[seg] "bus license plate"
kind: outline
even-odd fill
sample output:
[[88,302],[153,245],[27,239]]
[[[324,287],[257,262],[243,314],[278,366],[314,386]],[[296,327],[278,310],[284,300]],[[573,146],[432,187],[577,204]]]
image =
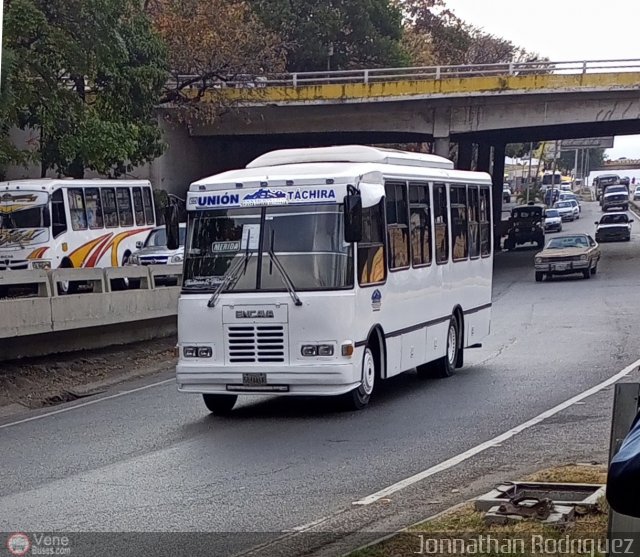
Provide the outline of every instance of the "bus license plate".
[[243,385],[248,386],[252,386],[265,385],[267,384],[266,375],[265,373],[243,373]]

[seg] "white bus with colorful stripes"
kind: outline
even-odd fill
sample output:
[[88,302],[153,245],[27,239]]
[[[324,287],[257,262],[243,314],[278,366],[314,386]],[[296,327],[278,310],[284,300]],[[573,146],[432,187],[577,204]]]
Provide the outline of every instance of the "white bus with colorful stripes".
[[27,179],[0,183],[0,273],[15,270],[98,267],[114,267],[123,265],[135,250],[137,242],[143,242],[156,223],[152,188],[150,182],[141,180],[68,179]]
[[[491,178],[488,174],[454,170],[452,161],[437,156],[359,146],[274,151],[258,158],[244,168],[201,179],[191,185],[187,197],[188,224],[182,289],[178,311],[178,347],[177,382],[179,391],[202,394],[207,408],[214,413],[229,413],[240,395],[344,396],[351,408],[365,407],[379,382],[413,368],[423,375],[448,376],[463,364],[465,348],[479,346],[489,333],[492,295],[493,249],[491,218]],[[177,244],[178,220],[168,213],[167,238]]]

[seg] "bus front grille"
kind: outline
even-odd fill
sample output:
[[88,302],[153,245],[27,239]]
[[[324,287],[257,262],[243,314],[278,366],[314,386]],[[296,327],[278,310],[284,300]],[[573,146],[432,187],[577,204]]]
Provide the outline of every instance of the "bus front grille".
[[229,325],[226,332],[227,350],[228,363],[285,363],[287,345],[284,326],[280,325]]

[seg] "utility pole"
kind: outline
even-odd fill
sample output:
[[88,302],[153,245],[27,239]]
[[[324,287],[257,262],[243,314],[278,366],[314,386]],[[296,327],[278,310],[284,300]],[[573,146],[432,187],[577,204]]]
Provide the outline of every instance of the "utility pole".
[[[554,146],[553,160],[552,169],[552,180],[551,178],[552,186],[552,191],[555,185],[555,175],[557,163],[558,151],[558,140],[556,140]],[[559,184],[559,186],[561,181],[560,179]]]
[[573,171],[574,185],[578,178],[578,149],[576,149],[575,152],[575,156],[574,167]]

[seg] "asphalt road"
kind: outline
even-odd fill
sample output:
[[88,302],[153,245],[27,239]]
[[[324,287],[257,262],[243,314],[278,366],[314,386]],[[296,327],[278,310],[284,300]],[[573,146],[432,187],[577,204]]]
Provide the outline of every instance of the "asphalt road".
[[[533,269],[534,246],[496,255],[492,335],[481,349],[466,351],[466,367],[447,380],[422,381],[412,372],[388,382],[364,412],[344,413],[325,399],[246,398],[228,418],[210,418],[198,396],[178,394],[172,381],[84,406],[73,403],[75,409],[7,427],[10,418],[0,422],[0,531],[70,530],[112,532],[284,532],[351,507],[352,502],[458,454],[529,419],[615,374],[638,357],[637,335],[640,328],[640,297],[636,296],[640,234],[638,218],[631,242],[604,244],[598,275],[589,280],[569,277],[535,284]],[[596,203],[583,204],[582,219],[565,225],[563,232],[592,232],[599,213]],[[215,555],[229,554],[251,544],[235,536],[216,550]],[[368,510],[367,522],[376,521]]]

